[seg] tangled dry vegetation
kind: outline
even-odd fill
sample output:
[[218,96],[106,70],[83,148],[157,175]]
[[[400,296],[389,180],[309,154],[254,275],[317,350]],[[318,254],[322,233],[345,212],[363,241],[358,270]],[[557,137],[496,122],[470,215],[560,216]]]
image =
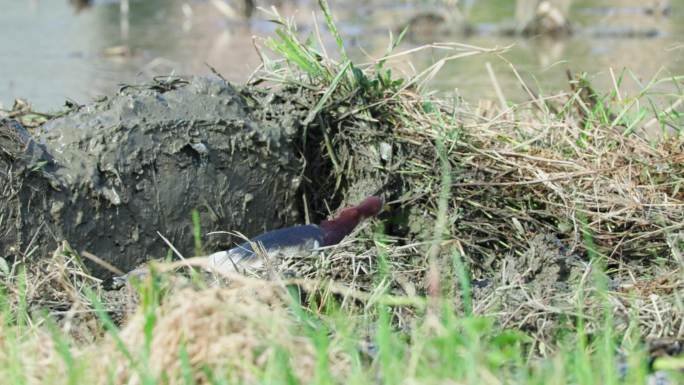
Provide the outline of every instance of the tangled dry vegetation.
[[[603,94],[596,91],[584,75],[569,76],[569,91],[540,98],[521,80],[521,86],[531,95],[528,103],[513,105],[484,103],[474,109],[457,98],[428,97],[418,92],[445,61],[475,54],[499,55],[499,51],[459,45],[436,45],[429,48],[448,51],[450,56],[409,80],[394,78],[386,63],[404,56],[391,54],[360,70],[347,60],[342,46],[338,62],[299,41],[292,26],[281,20],[287,27],[281,37],[288,45],[269,44],[286,60],[266,64],[255,80],[276,85],[271,91],[297,95],[303,110],[319,112],[307,128],[310,138],[304,152],[319,155],[309,158],[310,175],[316,175],[316,191],[323,196],[345,198],[374,187],[389,196],[393,209],[384,219],[384,236],[379,238],[367,227],[358,241],[316,256],[281,262],[281,270],[294,271],[307,278],[333,280],[362,292],[371,292],[381,285],[396,296],[422,296],[429,292],[432,271],[442,271],[442,292],[454,298],[465,312],[470,305],[476,314],[493,316],[504,326],[529,331],[540,354],[554,349],[554,337],[585,317],[591,331],[601,328],[596,315],[608,307],[615,314],[617,332],[631,330],[636,315],[640,339],[684,338],[683,276],[684,196],[680,188],[684,177],[684,143],[680,134],[682,119],[676,112],[681,96],[660,100],[673,106],[643,117],[644,105],[649,105],[648,90],[629,98],[618,90]],[[452,265],[454,255],[466,261],[473,283],[471,304],[460,304],[463,287]],[[597,271],[605,272],[606,298],[598,298],[595,277]],[[407,324],[414,311],[396,311],[399,324]],[[313,56],[310,68],[300,63]],[[321,181],[322,170],[332,177]]]
[[[325,122],[338,122],[331,139],[337,169],[345,170],[343,186],[353,189],[366,180],[384,180],[395,209],[385,222],[388,234],[379,242],[359,242],[319,255],[287,262],[283,269],[295,270],[305,277],[332,279],[359,290],[372,292],[384,257],[390,266],[391,283],[384,283],[398,295],[425,294],[432,239],[439,239],[441,255],[449,260],[454,251],[467,261],[472,278],[488,283],[474,290],[476,313],[496,316],[504,326],[513,326],[530,331],[547,345],[557,330],[572,325],[558,323],[579,308],[590,313],[604,305],[590,300],[578,307],[576,288],[590,275],[595,262],[606,269],[611,306],[626,331],[631,314],[638,314],[642,335],[647,338],[684,337],[683,315],[681,306],[684,223],[684,195],[680,189],[684,174],[684,144],[678,136],[656,141],[644,133],[625,135],[625,123],[619,120],[604,122],[599,115],[586,113],[592,101],[582,99],[585,89],[579,88],[574,92],[502,110],[491,106],[477,111],[432,100],[432,111],[426,111],[425,102],[407,91],[391,97],[372,123],[366,117],[338,116],[335,109],[326,110]],[[440,200],[446,180],[448,200],[440,215]],[[390,159],[382,156],[383,146],[392,149]],[[362,239],[373,239],[373,232],[367,228]],[[337,184],[333,177],[328,186]]]
[[[494,315],[504,326],[515,326],[531,332],[547,348],[555,332],[572,324],[579,313],[591,314],[606,304],[589,298],[580,303],[577,290],[593,290],[587,282],[597,270],[605,272],[610,305],[626,331],[631,314],[638,314],[641,335],[647,338],[684,337],[682,298],[683,280],[684,194],[680,189],[684,176],[684,143],[680,134],[682,121],[676,110],[682,96],[659,101],[673,105],[644,118],[645,105],[652,104],[647,89],[635,96],[620,95],[619,89],[605,94],[595,91],[585,75],[569,76],[569,91],[546,97],[537,96],[516,72],[530,98],[529,103],[510,105],[483,104],[474,109],[457,98],[427,97],[419,91],[446,61],[476,54],[499,55],[500,51],[460,45],[432,45],[430,49],[445,50],[451,55],[411,79],[394,78],[386,63],[404,56],[390,53],[367,67],[357,68],[347,59],[342,45],[338,62],[298,39],[295,27],[280,19],[285,28],[279,38],[288,43],[266,42],[285,59],[266,63],[254,82],[274,85],[270,92],[296,95],[304,112],[316,111],[315,119],[306,119],[309,138],[302,152],[317,155],[308,158],[309,175],[320,195],[342,199],[376,187],[388,196],[394,209],[384,218],[384,238],[353,244],[305,259],[284,262],[283,270],[296,270],[301,277],[338,280],[358,291],[372,291],[378,284],[378,273],[388,269],[390,280],[382,282],[396,295],[425,295],[434,279],[429,271],[443,271],[443,291],[458,299],[460,288],[451,264],[454,254],[465,261],[475,283],[473,309],[480,314]],[[328,19],[329,30],[340,40],[332,22]],[[372,231],[365,231],[363,239],[373,239]]]

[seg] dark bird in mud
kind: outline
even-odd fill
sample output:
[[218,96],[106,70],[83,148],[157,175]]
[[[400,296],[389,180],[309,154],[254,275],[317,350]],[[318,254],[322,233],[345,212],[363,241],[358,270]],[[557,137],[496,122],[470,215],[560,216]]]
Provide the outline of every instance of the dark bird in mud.
[[258,256],[258,252],[253,251],[252,244],[257,245],[268,255],[299,255],[312,252],[319,248],[337,244],[353,231],[362,220],[378,215],[383,208],[383,200],[376,196],[371,196],[362,201],[359,205],[343,209],[334,219],[322,221],[319,225],[303,225],[285,228],[267,232],[228,250],[215,253],[208,257],[211,268],[220,271],[231,271],[241,267],[259,267],[263,262]]
[[[319,248],[337,244],[353,231],[362,220],[378,215],[381,211],[383,206],[383,200],[376,196],[371,196],[362,201],[359,205],[343,209],[334,219],[322,221],[319,225],[302,225],[280,229],[264,233],[228,250],[218,252],[205,257],[186,259],[182,262],[189,266],[200,259],[206,262],[201,264],[210,271],[217,272],[230,272],[247,268],[257,268],[263,264],[263,260],[259,257],[260,253],[253,250],[252,245],[256,245],[269,256],[305,255],[314,252]],[[131,278],[144,279],[149,273],[148,267],[143,266],[113,279],[113,287],[117,288],[125,286]]]

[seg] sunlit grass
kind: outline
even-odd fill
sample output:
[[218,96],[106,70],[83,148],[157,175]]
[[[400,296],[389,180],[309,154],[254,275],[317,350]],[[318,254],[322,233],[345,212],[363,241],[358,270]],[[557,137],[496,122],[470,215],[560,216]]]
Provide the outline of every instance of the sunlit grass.
[[[636,335],[618,335],[614,333],[614,320],[608,303],[595,314],[583,314],[583,303],[590,299],[601,301],[608,297],[604,275],[594,262],[595,268],[575,291],[578,305],[577,328],[558,335],[559,349],[543,357],[529,354],[530,336],[520,330],[500,328],[494,318],[474,315],[468,306],[461,308],[449,295],[437,295],[432,299],[430,307],[419,310],[409,330],[396,329],[392,308],[382,303],[361,307],[340,306],[340,297],[310,293],[308,301],[300,302],[300,292],[296,287],[282,288],[289,316],[278,321],[288,324],[287,335],[275,335],[258,343],[260,349],[240,351],[238,356],[225,357],[219,361],[239,361],[265,350],[274,349],[266,362],[246,366],[248,373],[203,366],[196,361],[198,352],[189,350],[190,336],[179,335],[178,372],[151,370],[153,343],[160,333],[174,333],[168,330],[158,330],[160,320],[170,311],[160,284],[166,277],[152,279],[139,288],[142,334],[132,339],[110,319],[100,300],[92,293],[87,296],[106,334],[103,340],[112,342],[85,346],[77,344],[47,315],[28,314],[25,307],[8,308],[8,298],[3,294],[2,352],[0,356],[0,371],[6,384],[50,383],[54,384],[105,383],[128,383],[116,375],[117,368],[124,367],[143,384],[250,383],[299,384],[386,384],[409,383],[514,384],[645,384],[648,373],[646,354]],[[440,277],[455,277],[465,305],[469,290],[468,276],[456,254],[450,271]],[[658,361],[657,368],[672,371],[681,368],[681,358]],[[304,357],[292,353],[293,341],[305,341],[311,348]],[[585,329],[584,317],[597,318],[602,327],[591,332]],[[295,368],[305,360],[309,366],[308,377],[297,376]],[[51,370],[45,371],[30,369],[40,362]],[[52,342],[42,340],[36,336],[48,337]],[[446,288],[455,282],[442,282]],[[210,321],[213,316],[208,312],[205,316]]]

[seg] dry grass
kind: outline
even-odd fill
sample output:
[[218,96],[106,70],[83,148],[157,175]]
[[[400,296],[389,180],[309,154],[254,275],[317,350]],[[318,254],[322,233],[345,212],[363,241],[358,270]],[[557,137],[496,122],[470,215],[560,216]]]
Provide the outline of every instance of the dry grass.
[[[384,219],[384,241],[357,243],[305,258],[275,262],[279,271],[314,279],[333,280],[360,291],[373,292],[381,284],[393,295],[407,296],[429,294],[431,264],[441,273],[442,295],[460,297],[461,284],[452,264],[454,254],[466,261],[470,277],[484,283],[474,290],[472,307],[476,314],[493,315],[502,326],[519,328],[533,334],[541,353],[553,348],[556,332],[572,327],[579,318],[587,319],[589,331],[602,327],[597,321],[604,307],[614,310],[620,332],[632,330],[635,318],[642,338],[684,338],[683,275],[684,195],[680,187],[684,178],[684,138],[680,135],[682,120],[676,112],[682,94],[669,95],[660,102],[671,103],[671,108],[650,111],[649,88],[660,81],[653,79],[638,96],[623,95],[619,89],[603,94],[596,91],[584,76],[571,77],[567,91],[553,96],[537,96],[511,66],[530,98],[528,103],[513,106],[486,104],[474,108],[456,98],[430,97],[420,91],[446,61],[477,54],[500,55],[502,50],[459,45],[432,45],[430,49],[448,51],[450,56],[408,79],[394,78],[388,70],[391,60],[405,60],[407,55],[391,53],[361,68],[348,62],[342,46],[339,60],[333,59],[308,42],[300,41],[294,25],[280,18],[284,33],[279,37],[288,44],[266,43],[284,59],[268,61],[252,80],[280,96],[295,95],[309,113],[308,138],[301,152],[309,154],[309,175],[317,193],[334,203],[376,191],[384,193],[394,208]],[[337,37],[331,15],[325,15],[332,34]],[[373,232],[366,228],[363,239],[373,239]],[[607,289],[607,297],[595,293]]]
[[[289,299],[285,290],[263,281],[244,281],[229,288],[213,288],[201,290],[189,288],[176,291],[164,301],[155,312],[156,321],[150,340],[150,366],[144,373],[157,378],[163,374],[169,377],[170,384],[183,383],[183,361],[180,356],[184,350],[196,384],[208,383],[207,373],[201,369],[208,368],[214,374],[238,383],[256,383],[260,374],[268,369],[281,349],[288,352],[293,375],[301,379],[312,377],[316,367],[316,352],[310,340],[298,331],[287,310]],[[149,315],[138,312],[121,331],[121,338],[133,355],[144,347],[145,336]],[[125,360],[120,360],[115,370],[117,383],[141,383],[139,376]],[[335,363],[333,372],[340,374],[347,365],[335,352],[330,352],[330,360]]]
[[[33,301],[42,301],[42,306],[83,310],[87,317],[64,316],[61,312],[53,310],[57,324],[34,313],[28,326],[18,328],[5,321],[0,329],[0,367],[5,374],[14,366],[30,384],[67,384],[71,375],[95,383],[141,384],[162,382],[172,384],[188,383],[188,375],[195,384],[215,383],[216,377],[235,383],[256,383],[268,378],[272,381],[290,376],[305,381],[320,374],[321,354],[315,335],[317,329],[326,336],[325,356],[332,378],[349,378],[354,372],[354,355],[347,350],[350,330],[354,333],[353,348],[374,357],[373,347],[383,343],[376,331],[370,331],[371,347],[362,347],[368,321],[337,324],[333,317],[372,317],[378,306],[390,309],[394,326],[424,340],[448,338],[453,331],[428,311],[429,301],[414,292],[420,291],[420,283],[411,281],[418,275],[396,263],[405,259],[411,248],[393,247],[369,247],[368,240],[359,235],[369,232],[369,226],[345,245],[318,255],[320,265],[315,277],[267,280],[228,275],[221,286],[207,287],[205,283],[171,272],[148,278],[124,304],[134,308],[120,329],[110,329],[92,314],[97,311],[90,296],[81,295],[53,298],[48,302],[38,297],[28,298],[27,306],[34,307]],[[633,284],[622,284],[614,290],[602,291],[594,282],[590,265],[580,272],[580,284],[566,289],[551,284],[535,286],[523,278],[530,266],[517,268],[507,265],[498,281],[473,291],[474,316],[496,320],[498,330],[519,330],[529,337],[526,350],[542,356],[554,356],[562,351],[560,335],[574,329],[580,318],[588,335],[599,337],[605,330],[605,314],[610,312],[614,335],[624,336],[627,346],[637,344],[642,339],[670,350],[682,332],[682,315],[678,302],[683,286],[680,271],[671,270],[655,279],[636,279]],[[53,269],[38,269],[31,273],[24,292],[35,293],[34,281],[48,293],[59,283],[56,293],[83,285],[83,271],[67,257],[63,248],[56,254]],[[306,297],[305,314],[299,313],[291,289],[296,286]],[[107,309],[114,310],[123,301],[103,292],[99,298]],[[407,360],[421,360],[434,353],[417,349]],[[383,274],[375,262],[384,259],[389,263],[389,273]],[[450,301],[459,315],[463,305],[456,294]],[[331,263],[327,269],[324,261],[355,261],[354,273],[348,269],[349,263]],[[82,324],[93,323],[89,338],[84,338]],[[9,295],[20,308],[23,294],[16,292]],[[327,310],[335,302],[342,312],[338,315]],[[353,274],[353,280],[343,280],[341,274]],[[544,252],[548,256],[557,255],[557,251]],[[64,353],[63,344],[72,346]],[[91,280],[91,289],[99,286]],[[356,250],[367,249],[363,255]]]

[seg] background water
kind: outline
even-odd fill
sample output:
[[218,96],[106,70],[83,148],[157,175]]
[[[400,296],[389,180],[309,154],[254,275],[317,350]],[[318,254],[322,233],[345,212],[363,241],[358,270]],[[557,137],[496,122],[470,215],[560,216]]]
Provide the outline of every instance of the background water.
[[[253,46],[253,37],[269,37],[275,27],[262,12],[256,11],[248,18],[242,0],[225,3],[227,12],[220,12],[212,1],[152,0],[131,1],[127,28],[122,21],[119,3],[115,1],[95,1],[92,6],[80,9],[66,0],[0,0],[0,105],[8,109],[15,98],[26,98],[39,110],[57,110],[67,98],[83,104],[103,94],[112,94],[121,83],[140,82],[159,75],[209,73],[209,64],[231,81],[243,82],[260,62]],[[625,0],[621,1],[566,1],[572,22],[580,28],[625,28],[637,31],[655,29],[662,35],[655,38],[615,38],[582,36],[565,39],[535,38],[507,38],[494,35],[465,36],[457,33],[445,33],[443,24],[437,28],[429,23],[416,27],[414,34],[401,45],[402,50],[437,41],[452,41],[486,47],[515,45],[504,55],[536,92],[545,94],[568,88],[564,71],[587,72],[600,86],[611,87],[610,68],[618,76],[624,72],[624,92],[637,91],[654,76],[665,77],[684,73],[684,0],[672,1],[670,16],[645,15],[637,9],[651,2]],[[364,61],[381,56],[387,46],[389,30],[397,33],[410,18],[418,14],[447,14],[443,1],[329,1],[354,59]],[[483,55],[449,62],[431,84],[438,90],[457,90],[469,101],[495,97],[491,81],[484,64],[490,62],[507,99],[519,101],[525,99],[521,86],[507,63],[493,55]],[[494,27],[510,24],[525,14],[525,1],[469,0],[463,8],[465,17],[472,23]],[[282,14],[294,18],[303,30],[312,32],[315,1],[273,0]],[[408,57],[413,65],[399,63],[398,68],[407,71],[424,69],[446,54],[437,50],[425,50]],[[446,25],[448,31],[455,18],[448,14]],[[672,83],[662,89],[667,92],[675,89]]]

